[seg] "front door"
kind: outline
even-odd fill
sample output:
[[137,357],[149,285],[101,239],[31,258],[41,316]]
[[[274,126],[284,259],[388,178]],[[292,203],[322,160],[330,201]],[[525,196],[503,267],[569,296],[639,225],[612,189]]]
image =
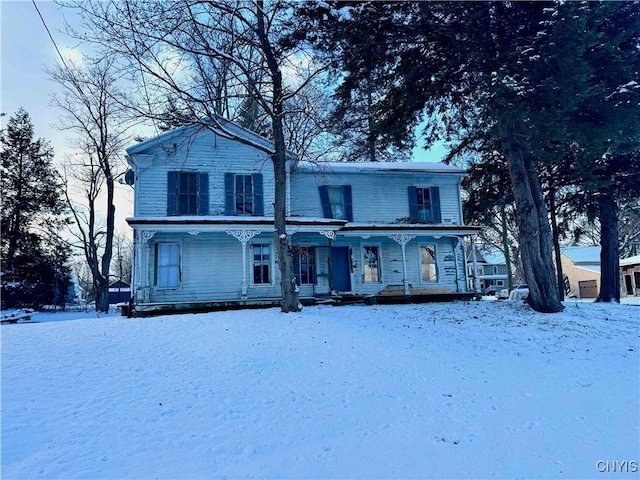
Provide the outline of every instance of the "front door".
[[331,281],[332,289],[337,292],[346,292],[351,291],[351,284],[350,251],[349,247],[331,247]]

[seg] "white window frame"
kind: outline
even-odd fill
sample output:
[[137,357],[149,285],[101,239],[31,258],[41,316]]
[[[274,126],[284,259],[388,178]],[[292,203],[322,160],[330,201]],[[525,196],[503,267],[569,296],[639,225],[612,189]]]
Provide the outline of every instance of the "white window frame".
[[[178,290],[182,285],[182,243],[173,241],[162,241],[154,243],[154,285],[157,290]],[[177,265],[170,265],[165,267],[177,267],[177,272],[178,276],[177,281],[177,285],[160,285],[159,283],[160,277],[159,270],[161,266],[159,265],[160,257],[160,247],[169,245],[175,245],[177,248],[178,260]]]
[[[438,245],[435,243],[419,243],[418,246],[418,252],[419,278],[421,284],[434,284],[440,282],[440,270],[438,260]],[[434,253],[435,276],[435,280],[426,280],[423,278],[422,267],[422,247],[433,247]]]
[[[383,283],[382,255],[382,249],[381,244],[377,243],[362,243],[361,246],[362,272],[362,284],[379,284]],[[368,263],[365,254],[366,249],[371,247],[376,247],[378,252],[378,281],[366,281],[365,267]]]
[[294,273],[299,282],[301,287],[304,286],[310,286],[317,285],[318,271],[318,247],[315,245],[297,245],[299,249],[313,250],[313,261],[314,281],[309,283],[303,283],[302,280],[302,274],[301,276],[302,266],[301,258],[299,255],[299,270]]
[[[249,254],[249,264],[251,269],[250,271],[251,285],[257,287],[269,287],[273,285],[274,279],[274,250],[272,242],[262,241],[251,242],[248,254]],[[266,264],[269,268],[269,283],[255,283],[254,268],[256,265],[254,259],[254,255],[253,250],[256,245],[269,245],[269,260]]]
[[504,281],[502,280],[497,280],[496,282],[496,286],[503,287],[504,285]]

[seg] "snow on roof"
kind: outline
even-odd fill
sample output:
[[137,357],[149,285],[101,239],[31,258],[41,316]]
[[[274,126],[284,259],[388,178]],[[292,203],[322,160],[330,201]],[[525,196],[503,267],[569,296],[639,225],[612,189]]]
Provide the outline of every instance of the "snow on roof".
[[386,171],[397,172],[412,172],[466,174],[466,170],[452,165],[448,165],[438,162],[315,162],[298,162],[294,168],[303,171],[307,171],[331,173],[356,173]]
[[640,264],[640,255],[636,255],[636,256],[629,257],[620,260],[620,266],[629,266],[633,265]]
[[[206,119],[200,122],[182,126],[176,128],[128,147],[126,150],[129,155],[143,152],[149,148],[157,144],[162,143],[168,144],[177,143],[202,130],[209,131],[217,135],[229,138],[233,140],[235,138],[243,140],[257,148],[261,148],[271,152],[274,150],[274,142],[242,126],[237,123],[217,115],[212,115],[210,120]],[[287,150],[287,158],[293,160],[297,157],[295,153]]]
[[492,245],[482,244],[478,246],[478,251],[484,259],[488,265],[506,265],[506,260],[504,255],[502,252]]
[[561,248],[561,253],[568,257],[572,261],[575,263],[585,263],[600,264],[600,256],[601,246],[569,246]]

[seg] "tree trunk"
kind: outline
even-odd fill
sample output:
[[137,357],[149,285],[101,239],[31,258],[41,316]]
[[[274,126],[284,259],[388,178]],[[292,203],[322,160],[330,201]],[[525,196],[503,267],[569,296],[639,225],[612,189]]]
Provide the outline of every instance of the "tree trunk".
[[535,311],[549,313],[560,312],[564,308],[559,298],[551,254],[551,232],[548,221],[548,214],[538,179],[534,161],[518,139],[515,122],[503,122],[500,129],[502,143],[508,162],[516,206],[516,219],[518,227],[522,261],[525,277],[529,287],[528,303]]
[[272,129],[275,150],[272,156],[274,171],[275,188],[274,217],[278,255],[282,301],[281,310],[286,313],[299,311],[301,309],[298,296],[298,291],[294,275],[289,240],[286,230],[286,183],[287,179],[286,156],[286,145],[284,136],[283,121],[284,110],[283,106],[284,98],[282,79],[282,74],[265,26],[264,1],[256,1],[257,33],[262,47],[273,84]]
[[564,300],[565,293],[564,292],[564,279],[561,260],[561,254],[559,240],[559,233],[557,224],[557,220],[555,198],[555,190],[552,186],[549,191],[549,208],[551,221],[553,245],[555,260],[557,281],[559,298],[560,300]]
[[599,213],[599,217],[601,225],[601,252],[600,256],[601,264],[601,270],[600,291],[596,301],[599,302],[620,302],[620,273],[618,249],[618,217],[616,204],[612,194],[609,191],[601,193],[598,199]]
[[108,293],[109,287],[109,283],[105,278],[100,278],[97,280],[96,291],[96,311],[101,312],[108,313],[109,309],[109,297]]
[[506,214],[506,210],[505,205],[502,205],[501,210],[501,236],[504,254],[507,273],[507,284],[506,286],[509,291],[513,288],[513,278],[511,261],[511,257],[509,245],[507,223]]

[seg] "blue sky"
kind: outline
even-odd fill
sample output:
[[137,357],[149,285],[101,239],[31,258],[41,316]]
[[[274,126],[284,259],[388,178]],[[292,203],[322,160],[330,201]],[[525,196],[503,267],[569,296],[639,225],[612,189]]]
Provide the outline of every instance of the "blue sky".
[[[56,83],[48,79],[44,69],[58,60],[58,56],[31,0],[1,0],[0,4],[1,34],[1,68],[0,111],[7,114],[0,122],[4,126],[9,116],[16,112],[19,107],[24,107],[30,114],[35,127],[36,135],[51,141],[60,161],[66,148],[65,134],[58,131],[54,126],[57,120],[57,111],[49,105],[51,93],[57,89]],[[59,48],[64,52],[74,48],[77,42],[65,36],[62,32],[65,19],[73,21],[75,15],[51,1],[39,1],[37,4]],[[418,161],[439,161],[444,155],[445,149],[440,145],[428,152],[419,147],[414,150],[414,159]]]
[[[55,83],[47,79],[44,67],[53,65],[58,57],[34,6],[31,1],[0,1],[1,60],[0,111],[8,115],[1,120],[4,127],[9,116],[13,115],[20,107],[24,107],[31,116],[36,135],[51,141],[59,158],[65,148],[65,135],[56,130],[53,126],[57,119],[57,112],[49,105],[50,95],[56,88]],[[57,31],[63,26],[63,17],[59,6],[52,2],[38,2],[38,6],[56,40],[61,48],[69,48],[74,44]]]
[[[1,60],[0,111],[7,115],[0,119],[0,124],[4,127],[9,119],[21,106],[28,112],[34,125],[35,136],[50,141],[55,151],[55,163],[60,165],[69,149],[67,145],[68,134],[60,131],[55,127],[59,113],[50,103],[51,94],[57,90],[57,84],[48,78],[44,68],[53,66],[59,57],[53,44],[32,2],[23,0],[15,1],[2,1],[0,3],[0,56]],[[62,32],[66,16],[68,20],[73,20],[73,14],[50,1],[36,3],[60,50],[65,55],[76,46],[77,42],[65,36]],[[125,185],[116,185],[116,211],[117,231],[127,234],[130,230],[125,222],[125,218],[133,215],[132,191],[130,187]]]

